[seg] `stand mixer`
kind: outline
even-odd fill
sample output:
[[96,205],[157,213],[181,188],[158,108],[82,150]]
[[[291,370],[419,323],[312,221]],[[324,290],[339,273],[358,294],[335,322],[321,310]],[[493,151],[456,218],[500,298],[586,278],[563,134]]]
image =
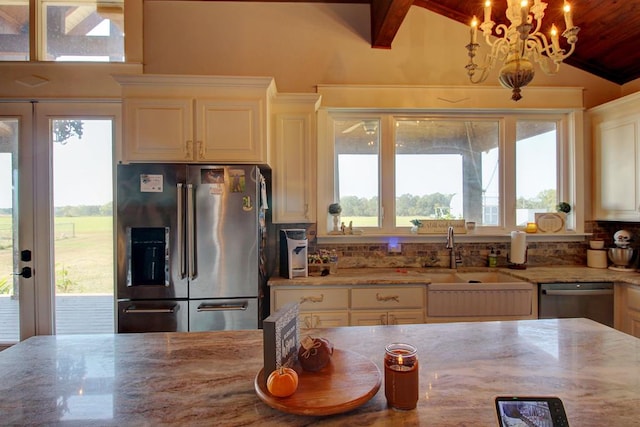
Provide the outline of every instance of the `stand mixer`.
[[608,248],[608,258],[614,264],[608,268],[612,270],[626,272],[635,271],[635,269],[632,265],[635,260],[635,250],[631,246],[632,234],[626,230],[619,230],[614,235],[614,241],[615,247]]

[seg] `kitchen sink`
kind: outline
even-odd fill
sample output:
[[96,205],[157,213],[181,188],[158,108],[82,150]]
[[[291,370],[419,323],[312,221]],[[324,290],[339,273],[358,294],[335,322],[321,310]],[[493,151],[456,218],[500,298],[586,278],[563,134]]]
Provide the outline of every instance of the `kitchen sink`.
[[526,281],[498,271],[459,272],[452,271],[450,272],[432,272],[424,271],[420,273],[422,275],[432,283],[465,283],[476,284],[480,283],[484,284],[509,283],[526,283]]
[[502,283],[525,282],[522,280],[506,274],[498,272],[460,272],[455,274],[461,279],[457,282],[470,283]]
[[455,273],[425,273],[426,278],[430,279],[431,283],[460,283],[464,281]]

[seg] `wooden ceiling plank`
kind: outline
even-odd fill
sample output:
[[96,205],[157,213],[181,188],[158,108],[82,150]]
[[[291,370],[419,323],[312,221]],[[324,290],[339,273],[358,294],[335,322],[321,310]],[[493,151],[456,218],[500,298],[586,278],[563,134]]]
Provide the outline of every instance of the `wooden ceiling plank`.
[[391,44],[396,34],[414,1],[412,0],[371,0],[371,35],[373,48],[391,48]]

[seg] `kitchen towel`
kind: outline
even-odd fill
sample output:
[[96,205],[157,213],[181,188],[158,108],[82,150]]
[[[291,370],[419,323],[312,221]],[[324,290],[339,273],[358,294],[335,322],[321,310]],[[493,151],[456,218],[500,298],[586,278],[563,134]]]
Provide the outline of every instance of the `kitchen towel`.
[[511,231],[511,243],[510,258],[510,262],[514,264],[524,264],[526,261],[526,251],[527,247],[526,240],[526,233],[522,231]]

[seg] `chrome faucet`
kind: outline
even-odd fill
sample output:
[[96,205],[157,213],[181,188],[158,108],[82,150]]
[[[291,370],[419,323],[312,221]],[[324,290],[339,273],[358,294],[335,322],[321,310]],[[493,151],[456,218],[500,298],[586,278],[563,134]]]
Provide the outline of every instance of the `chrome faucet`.
[[455,249],[455,245],[454,230],[453,225],[448,227],[447,235],[446,248],[450,250],[450,269],[456,269],[458,264],[463,262],[460,255],[456,253]]

